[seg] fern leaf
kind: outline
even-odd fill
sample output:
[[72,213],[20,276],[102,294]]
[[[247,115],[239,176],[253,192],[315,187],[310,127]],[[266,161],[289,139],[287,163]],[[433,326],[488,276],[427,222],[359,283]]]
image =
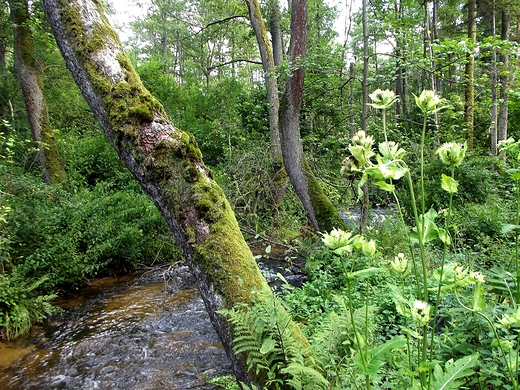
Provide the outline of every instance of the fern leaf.
[[299,363],[292,362],[280,371],[282,373],[290,375],[292,378],[286,380],[286,382],[292,386],[297,389],[329,389],[329,383],[323,376],[320,372],[315,369],[311,367],[305,366]]
[[454,362],[451,360],[445,363],[445,371],[438,363],[434,368],[433,375],[433,379],[431,387],[432,390],[457,390],[461,384],[461,379],[473,374],[473,368],[476,364],[479,357],[478,352],[469,356],[464,357]]

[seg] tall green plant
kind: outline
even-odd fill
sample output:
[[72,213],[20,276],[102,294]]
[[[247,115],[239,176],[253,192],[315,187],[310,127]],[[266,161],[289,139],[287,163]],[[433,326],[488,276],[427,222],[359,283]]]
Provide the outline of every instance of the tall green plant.
[[[394,195],[403,221],[404,219],[399,200],[395,191],[394,181],[404,177],[408,186],[415,223],[409,234],[416,289],[416,296],[408,299],[401,295],[399,289],[392,289],[399,312],[413,320],[418,328],[418,333],[412,333],[417,340],[417,362],[409,368],[418,372],[421,388],[430,389],[441,376],[436,368],[432,373],[432,364],[435,360],[434,351],[434,328],[431,324],[432,317],[436,319],[440,301],[447,248],[451,241],[447,228],[451,219],[452,197],[457,190],[457,183],[454,177],[454,167],[461,164],[465,154],[466,147],[454,143],[446,144],[437,151],[441,160],[451,168],[451,176],[442,175],[442,187],[451,194],[445,229],[440,227],[435,223],[438,213],[432,209],[427,211],[425,206],[424,169],[424,159],[425,137],[429,117],[447,106],[446,101],[440,98],[432,91],[423,91],[419,96],[415,96],[416,103],[423,115],[423,123],[420,140],[419,202],[418,203],[410,170],[403,159],[405,152],[398,144],[388,141],[386,133],[386,110],[396,102],[395,94],[391,91],[377,90],[370,96],[375,107],[383,110],[383,131],[386,141],[379,144],[379,154],[372,149],[373,140],[359,132],[348,149],[351,155],[344,161],[343,173],[349,175],[361,175],[359,187],[372,177],[378,187]],[[444,246],[440,269],[439,284],[433,307],[430,302],[430,274],[426,251],[427,244],[440,238]],[[401,272],[405,272],[404,258],[400,257],[394,262],[394,268],[402,268]],[[446,369],[452,369],[459,364],[459,360],[453,365],[447,365]],[[474,365],[477,359],[469,358],[468,363]],[[419,256],[415,257],[416,247]],[[375,157],[375,164],[371,159]],[[411,357],[408,362],[413,363]],[[412,387],[414,382],[412,377]]]

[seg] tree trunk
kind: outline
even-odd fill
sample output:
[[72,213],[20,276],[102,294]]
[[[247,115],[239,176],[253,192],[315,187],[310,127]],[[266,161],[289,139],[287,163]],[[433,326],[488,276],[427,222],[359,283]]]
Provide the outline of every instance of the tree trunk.
[[0,77],[5,75],[6,71],[6,56],[7,44],[6,46],[7,37],[8,23],[5,22],[8,20],[8,16],[5,4],[2,1],[0,4]]
[[33,140],[38,150],[37,156],[42,173],[43,181],[48,184],[56,184],[65,180],[66,176],[63,163],[59,155],[49,118],[43,90],[43,77],[40,65],[37,61],[34,44],[28,21],[28,6],[25,0],[8,0],[13,26],[15,61],[19,80],[23,93]]
[[[193,136],[174,127],[167,117],[162,106],[144,87],[125,53],[117,35],[110,26],[98,0],[43,0],[43,7],[66,63],[98,122],[121,159],[160,211],[174,235],[183,256],[194,275],[214,328],[223,344],[238,379],[249,383],[248,375],[244,367],[244,356],[236,357],[232,350],[232,335],[228,322],[217,311],[243,303],[251,304],[252,290],[270,292],[239,229],[235,216],[222,190],[213,179],[212,173],[203,163],[201,153]],[[302,348],[308,347],[307,340],[302,336]],[[256,379],[253,371],[250,376]]]
[[[403,63],[405,60],[404,54],[406,50],[404,43],[404,36],[402,27],[398,27],[398,30],[396,36],[395,52],[396,64],[396,78],[395,82],[396,88],[396,95],[399,97],[396,105],[396,113],[400,125],[408,127],[408,122],[409,118],[406,100],[406,71]],[[395,19],[400,22],[403,16],[402,5],[401,1],[396,1],[395,6]]]
[[[439,0],[433,0],[432,5],[432,42],[438,44],[440,40],[438,29],[439,15]],[[433,89],[439,94],[437,95],[442,95],[442,65],[434,59],[433,48],[431,50],[432,54],[432,58],[435,71],[434,76],[434,84]]]
[[[266,27],[262,16],[258,0],[246,0],[250,15],[250,21],[258,43],[261,58],[262,62],[267,92],[268,114],[269,119],[271,152],[273,163],[273,202],[275,206],[279,206],[283,200],[288,181],[288,177],[284,166],[281,145],[279,123],[279,110],[280,104],[278,90],[278,81],[276,75],[276,69],[277,61],[282,62],[282,53],[281,32],[279,29],[279,20],[273,36],[273,45],[269,40]],[[271,19],[279,15],[277,4],[273,4]],[[277,22],[271,21],[271,25]]]
[[283,37],[281,27],[281,14],[278,2],[274,0],[270,2],[270,16],[269,20],[270,30],[272,40],[274,63],[275,66],[279,66],[282,64],[284,51],[283,48]]
[[[367,134],[368,98],[369,93],[368,88],[369,64],[368,49],[369,42],[367,14],[367,0],[362,0],[362,21],[363,43],[363,69],[362,92],[362,102],[361,125],[362,130]],[[361,232],[368,223],[368,215],[369,211],[368,208],[369,204],[368,183],[365,183],[362,188],[363,196],[361,202],[361,211],[359,227]]]
[[[500,73],[499,80],[501,85],[500,92],[500,101],[498,123],[498,141],[506,140],[508,135],[508,90],[510,86],[509,54],[507,50],[504,50],[500,57],[502,63],[503,69]],[[501,20],[502,23],[501,28],[501,39],[506,42],[510,37],[510,15],[503,9]]]
[[[465,79],[466,83],[465,98],[465,120],[467,128],[467,135],[468,147],[471,151],[474,146],[474,116],[475,106],[474,75],[475,65],[474,50],[472,47],[471,53],[467,55],[467,62],[465,70]],[[467,19],[469,43],[473,46],[476,44],[476,28],[477,6],[476,0],[468,0],[467,3],[468,19]]]
[[[494,46],[491,53],[491,73],[490,77],[491,89],[491,114],[490,135],[491,153],[494,157],[498,154],[497,145],[498,140],[497,125],[498,124],[497,120],[498,116],[497,111],[497,107],[498,103],[497,98],[497,51]],[[494,0],[492,5],[491,26],[491,36],[496,36],[496,10],[495,3]]]
[[335,227],[346,228],[339,215],[313,174],[304,156],[300,132],[300,115],[303,95],[304,75],[304,65],[302,61],[306,58],[308,5],[307,0],[292,0],[291,21],[290,66],[295,68],[289,77],[280,107],[280,125],[281,141],[284,164],[292,184],[302,203],[311,224],[317,231],[330,231]]

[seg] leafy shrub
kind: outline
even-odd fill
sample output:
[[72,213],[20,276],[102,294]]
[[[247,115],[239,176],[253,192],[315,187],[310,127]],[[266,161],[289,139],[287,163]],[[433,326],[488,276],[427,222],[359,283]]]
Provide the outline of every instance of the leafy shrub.
[[[495,160],[489,157],[481,156],[474,154],[468,154],[462,165],[455,168],[454,174],[454,178],[459,183],[457,192],[454,197],[454,206],[458,207],[472,203],[481,204],[486,203],[489,196],[493,194],[496,190],[504,186],[504,178],[493,168]],[[448,204],[449,193],[443,190],[440,184],[439,179],[443,173],[448,174],[446,167],[436,156],[432,155],[425,158],[424,172],[425,206],[427,210],[432,207],[436,210],[440,210]],[[398,186],[398,191],[405,213],[409,218],[412,215],[410,199],[407,188]],[[412,177],[419,177],[419,167],[414,167],[412,173]],[[421,191],[416,186],[415,190],[418,195],[418,202],[421,202]]]
[[49,302],[57,296],[55,295],[38,295],[36,292],[39,286],[45,282],[46,276],[35,280],[26,279],[15,270],[9,274],[0,274],[0,338],[4,337],[9,340],[13,339],[28,332],[33,322],[38,322],[44,319],[48,315],[58,311]]
[[67,162],[67,173],[69,183],[77,187],[82,187],[87,186],[92,188],[102,182],[111,182],[113,189],[124,188],[130,183],[135,183],[130,173],[119,159],[115,151],[106,139],[101,133],[94,136],[87,136],[76,138],[67,142],[64,149],[66,152],[65,158]]
[[112,182],[104,182],[98,185],[92,190],[86,188],[76,189],[76,193],[72,194],[59,187],[49,187],[41,183],[39,179],[23,176],[8,183],[9,192],[13,195],[10,199],[11,211],[8,216],[7,227],[11,243],[10,251],[12,262],[23,276],[30,279],[44,275],[49,276],[42,285],[42,289],[57,287],[67,289],[81,286],[87,278],[97,274],[118,273],[132,271],[140,264],[150,264],[157,260],[171,260],[178,256],[170,234],[163,219],[155,207],[141,191],[137,192],[131,189],[114,191]]
[[453,217],[453,226],[457,233],[455,237],[458,241],[458,245],[465,247],[470,247],[477,251],[483,251],[494,242],[497,242],[502,236],[502,227],[504,223],[508,222],[509,212],[502,201],[492,196],[487,202],[481,204],[477,203],[471,204],[467,204],[456,212]]

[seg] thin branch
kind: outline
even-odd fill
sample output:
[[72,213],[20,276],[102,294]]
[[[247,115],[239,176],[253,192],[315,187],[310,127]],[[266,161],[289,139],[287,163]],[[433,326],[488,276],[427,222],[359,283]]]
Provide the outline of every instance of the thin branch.
[[247,59],[234,59],[236,60],[231,60],[223,63],[212,66],[205,68],[208,70],[206,71],[211,71],[217,68],[225,66],[231,64],[241,62],[243,62],[255,64],[262,65],[262,62],[260,61],[251,60]]
[[247,15],[234,15],[223,19],[211,22],[208,24],[202,27],[199,31],[192,35],[190,37],[194,37],[210,27],[214,25],[227,23],[227,22],[232,20],[235,19],[243,18],[247,18]]

